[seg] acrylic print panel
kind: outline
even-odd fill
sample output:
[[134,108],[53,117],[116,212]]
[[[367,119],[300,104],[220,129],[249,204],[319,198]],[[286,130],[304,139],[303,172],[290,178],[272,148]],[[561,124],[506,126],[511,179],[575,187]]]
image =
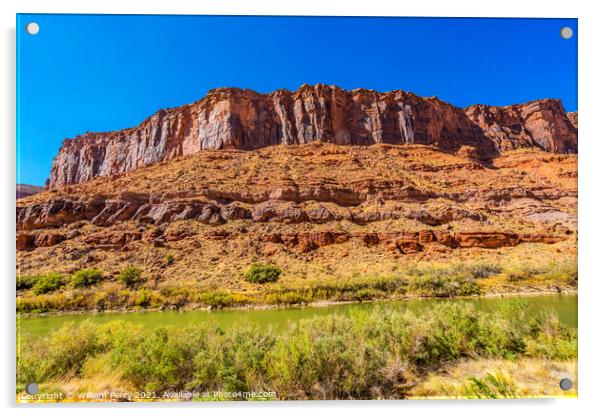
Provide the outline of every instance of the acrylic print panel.
[[17,400],[21,402],[263,400],[576,397],[577,393],[577,21],[573,19],[457,19],[421,18],[52,15],[18,15],[17,260]]

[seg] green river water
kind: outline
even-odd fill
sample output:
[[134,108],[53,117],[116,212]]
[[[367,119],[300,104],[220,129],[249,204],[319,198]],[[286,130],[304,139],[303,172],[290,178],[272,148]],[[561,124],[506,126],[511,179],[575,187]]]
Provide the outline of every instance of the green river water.
[[223,327],[253,323],[262,326],[273,326],[277,331],[286,328],[289,324],[304,318],[327,315],[335,313],[346,314],[355,310],[369,311],[376,308],[384,314],[391,310],[410,310],[416,314],[420,314],[439,303],[472,303],[477,310],[489,311],[508,299],[524,299],[529,305],[527,316],[533,316],[546,309],[555,311],[563,323],[572,328],[577,328],[577,295],[556,294],[552,295],[491,297],[466,299],[421,299],[385,302],[345,304],[320,307],[306,307],[279,309],[260,309],[209,311],[205,310],[185,311],[168,311],[92,313],[36,316],[26,316],[16,319],[22,341],[41,337],[69,322],[79,323],[87,319],[97,324],[118,320],[130,322],[150,328],[160,326],[184,325],[211,320]]

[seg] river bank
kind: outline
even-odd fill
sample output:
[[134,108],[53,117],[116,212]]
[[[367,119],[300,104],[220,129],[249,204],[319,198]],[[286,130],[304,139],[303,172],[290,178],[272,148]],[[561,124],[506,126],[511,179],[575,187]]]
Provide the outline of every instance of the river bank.
[[[343,278],[315,279],[250,284],[246,286],[222,287],[206,287],[194,282],[186,283],[176,281],[153,286],[146,283],[137,286],[126,286],[115,280],[101,280],[89,286],[77,287],[70,285],[59,286],[45,293],[36,292],[35,288],[17,290],[17,312],[22,315],[38,315],[48,313],[127,311],[154,310],[279,309],[294,306],[316,306],[362,302],[430,298],[450,298],[480,296],[500,296],[513,294],[572,293],[577,290],[577,271],[576,262],[568,261],[560,264],[552,263],[536,266],[526,263],[510,268],[484,263],[462,264],[437,266],[426,265],[418,269],[411,269],[392,275],[359,276]],[[37,277],[51,281],[59,277],[50,275]]]
[[341,301],[330,301],[324,300],[305,303],[280,305],[268,304],[252,304],[215,307],[199,304],[188,304],[181,308],[174,307],[168,308],[163,307],[153,308],[139,308],[141,307],[116,309],[94,310],[52,311],[37,313],[17,313],[17,317],[33,317],[56,316],[90,314],[119,314],[176,311],[184,312],[193,311],[225,311],[268,310],[284,310],[294,308],[322,308],[336,306],[372,303],[382,303],[417,300],[450,299],[467,299],[539,296],[562,294],[563,295],[577,295],[578,291],[573,287],[568,286],[562,288],[558,287],[554,289],[526,288],[518,288],[514,291],[493,291],[476,295],[443,297],[433,296],[415,295],[393,296],[381,299],[376,299]]
[[[17,372],[18,390],[30,380],[38,380],[41,392],[73,397],[86,392],[153,392],[142,401],[161,400],[167,392],[189,391],[201,394],[207,391],[242,392],[273,391],[277,400],[322,399],[397,399],[445,396],[472,397],[520,397],[565,394],[551,383],[557,371],[573,369],[577,351],[576,326],[576,295],[546,295],[513,298],[436,299],[292,309],[281,311],[160,312],[137,314],[94,314],[73,320],[76,315],[31,318],[29,324],[38,323],[45,329],[43,334],[21,333]],[[459,382],[447,391],[440,387],[450,376]],[[38,358],[42,354],[45,358],[41,364]]]
[[95,323],[107,323],[117,321],[139,325],[145,328],[152,328],[162,326],[179,326],[209,322],[214,322],[225,328],[241,325],[246,323],[283,330],[291,324],[307,318],[339,314],[347,315],[356,311],[365,311],[380,310],[385,315],[392,311],[413,311],[420,314],[427,312],[431,309],[443,304],[464,304],[471,305],[477,310],[487,312],[493,310],[500,305],[510,302],[519,302],[525,304],[528,319],[547,309],[558,315],[562,323],[573,329],[577,324],[577,294],[542,293],[537,295],[531,293],[526,295],[508,295],[453,298],[419,298],[400,300],[336,303],[307,306],[255,309],[231,309],[214,310],[200,309],[184,311],[180,310],[151,310],[98,313],[73,313],[17,316],[17,330],[24,341],[46,335],[68,323],[81,323],[88,321]]

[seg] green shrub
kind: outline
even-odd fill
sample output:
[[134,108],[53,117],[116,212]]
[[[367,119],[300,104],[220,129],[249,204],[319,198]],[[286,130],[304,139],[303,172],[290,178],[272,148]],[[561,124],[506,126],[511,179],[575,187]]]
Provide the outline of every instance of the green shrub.
[[165,328],[161,327],[145,331],[136,331],[132,337],[120,331],[117,337],[111,333],[111,346],[108,351],[112,365],[118,369],[123,380],[130,383],[137,389],[141,390],[154,391],[158,393],[168,390],[183,390],[192,379],[195,370],[194,358],[200,348],[204,348],[206,335],[204,327],[199,325],[191,328]]
[[341,222],[337,222],[335,225],[335,227],[336,231],[340,232],[344,232],[346,231],[345,228]]
[[168,266],[172,265],[174,263],[175,259],[175,258],[172,254],[168,254],[165,258],[165,264]]
[[281,291],[269,293],[265,294],[263,299],[265,303],[270,304],[291,305],[311,302],[312,298],[308,291],[300,290],[281,290]]
[[552,265],[546,272],[541,275],[541,278],[545,280],[551,280],[560,283],[566,283],[571,285],[576,286],[578,281],[578,269],[576,260],[572,260]]
[[138,292],[136,297],[134,301],[135,305],[141,307],[146,307],[150,305],[152,298],[153,295],[151,290],[147,289],[143,289]]
[[500,274],[503,272],[503,268],[498,264],[492,264],[484,262],[475,262],[477,263],[465,264],[457,264],[447,267],[436,266],[416,267],[411,268],[406,272],[410,276],[443,276],[454,277],[460,279],[481,279]]
[[555,314],[547,311],[546,310],[531,322],[530,328],[531,330],[531,335],[526,342],[526,355],[537,357],[543,357],[549,359],[565,360],[577,357],[577,336],[575,331],[567,329],[559,320]]
[[503,270],[501,266],[496,264],[482,263],[477,263],[473,264],[459,266],[455,268],[456,273],[465,273],[473,278],[478,279],[486,278],[491,276],[500,274]]
[[505,269],[505,273],[507,280],[514,283],[529,279],[537,276],[542,275],[549,271],[550,267],[539,266],[530,264],[520,264],[518,265],[511,266]]
[[36,275],[19,275],[17,276],[16,285],[16,290],[24,290],[32,288],[35,284],[40,278],[42,276]]
[[71,285],[76,288],[81,287],[86,287],[94,285],[102,280],[103,276],[102,272],[96,269],[84,269],[76,272],[71,276]]
[[199,348],[194,360],[195,368],[194,378],[188,386],[197,390],[254,391],[261,390],[267,378],[267,374],[270,363],[267,357],[275,342],[275,336],[272,330],[260,330],[255,326],[243,327],[233,331],[223,332],[210,327],[205,331],[206,336],[204,344]]
[[432,274],[425,274],[414,277],[409,283],[408,290],[423,296],[447,297],[456,296],[464,296],[473,295],[481,293],[480,286],[475,282],[473,278],[465,275],[460,275],[450,274],[443,272],[435,272]]
[[274,265],[258,263],[254,263],[248,268],[244,274],[246,280],[252,283],[259,283],[261,284],[271,282],[276,282],[282,272],[281,269]]
[[[79,325],[69,322],[46,338],[43,343],[21,343],[22,350],[18,357],[18,366],[17,377],[18,381],[28,383],[32,380],[47,380],[67,374],[77,375],[81,367],[86,360],[99,350],[98,337],[99,327],[88,321],[85,321]],[[40,360],[41,355],[45,358]]]
[[359,315],[353,316],[331,315],[301,321],[287,332],[279,336],[274,346],[268,355],[268,374],[273,388],[282,399],[298,399],[302,398],[317,399],[377,397],[387,391],[387,397],[400,397],[403,393],[394,387],[403,384],[404,378],[403,366],[396,364],[397,356],[393,345],[386,341],[382,344],[367,337],[368,329],[375,332],[380,324],[370,315]]
[[118,280],[123,283],[127,287],[132,288],[136,286],[142,282],[141,275],[141,270],[135,266],[128,266],[121,270],[118,276]]
[[50,292],[55,291],[59,289],[65,285],[64,279],[61,274],[57,273],[53,273],[45,275],[39,277],[33,287],[33,290],[36,295],[44,294]]
[[201,302],[209,306],[217,308],[221,308],[233,305],[233,299],[231,294],[225,292],[215,291],[209,291],[201,294],[199,298]]

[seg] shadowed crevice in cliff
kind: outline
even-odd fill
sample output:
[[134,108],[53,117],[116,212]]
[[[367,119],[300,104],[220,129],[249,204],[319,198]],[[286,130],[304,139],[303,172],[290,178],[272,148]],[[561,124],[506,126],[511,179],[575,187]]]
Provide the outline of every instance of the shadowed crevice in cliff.
[[204,150],[233,149],[251,150],[280,144],[293,145],[312,143],[330,143],[343,145],[404,144],[419,144],[430,145],[447,152],[470,152],[474,159],[489,164],[500,152],[520,148],[539,148],[549,152],[577,153],[577,113],[566,114],[559,100],[547,99],[506,107],[475,105],[462,110],[434,97],[424,98],[400,90],[383,93],[362,89],[347,91],[335,86],[317,85],[302,85],[297,91],[279,90],[269,94],[261,94],[247,89],[223,88],[212,90],[202,99],[194,103],[158,112],[136,127],[107,133],[88,133],[65,141],[53,163],[47,187],[52,189],[66,185],[88,181],[98,176],[110,176]]

